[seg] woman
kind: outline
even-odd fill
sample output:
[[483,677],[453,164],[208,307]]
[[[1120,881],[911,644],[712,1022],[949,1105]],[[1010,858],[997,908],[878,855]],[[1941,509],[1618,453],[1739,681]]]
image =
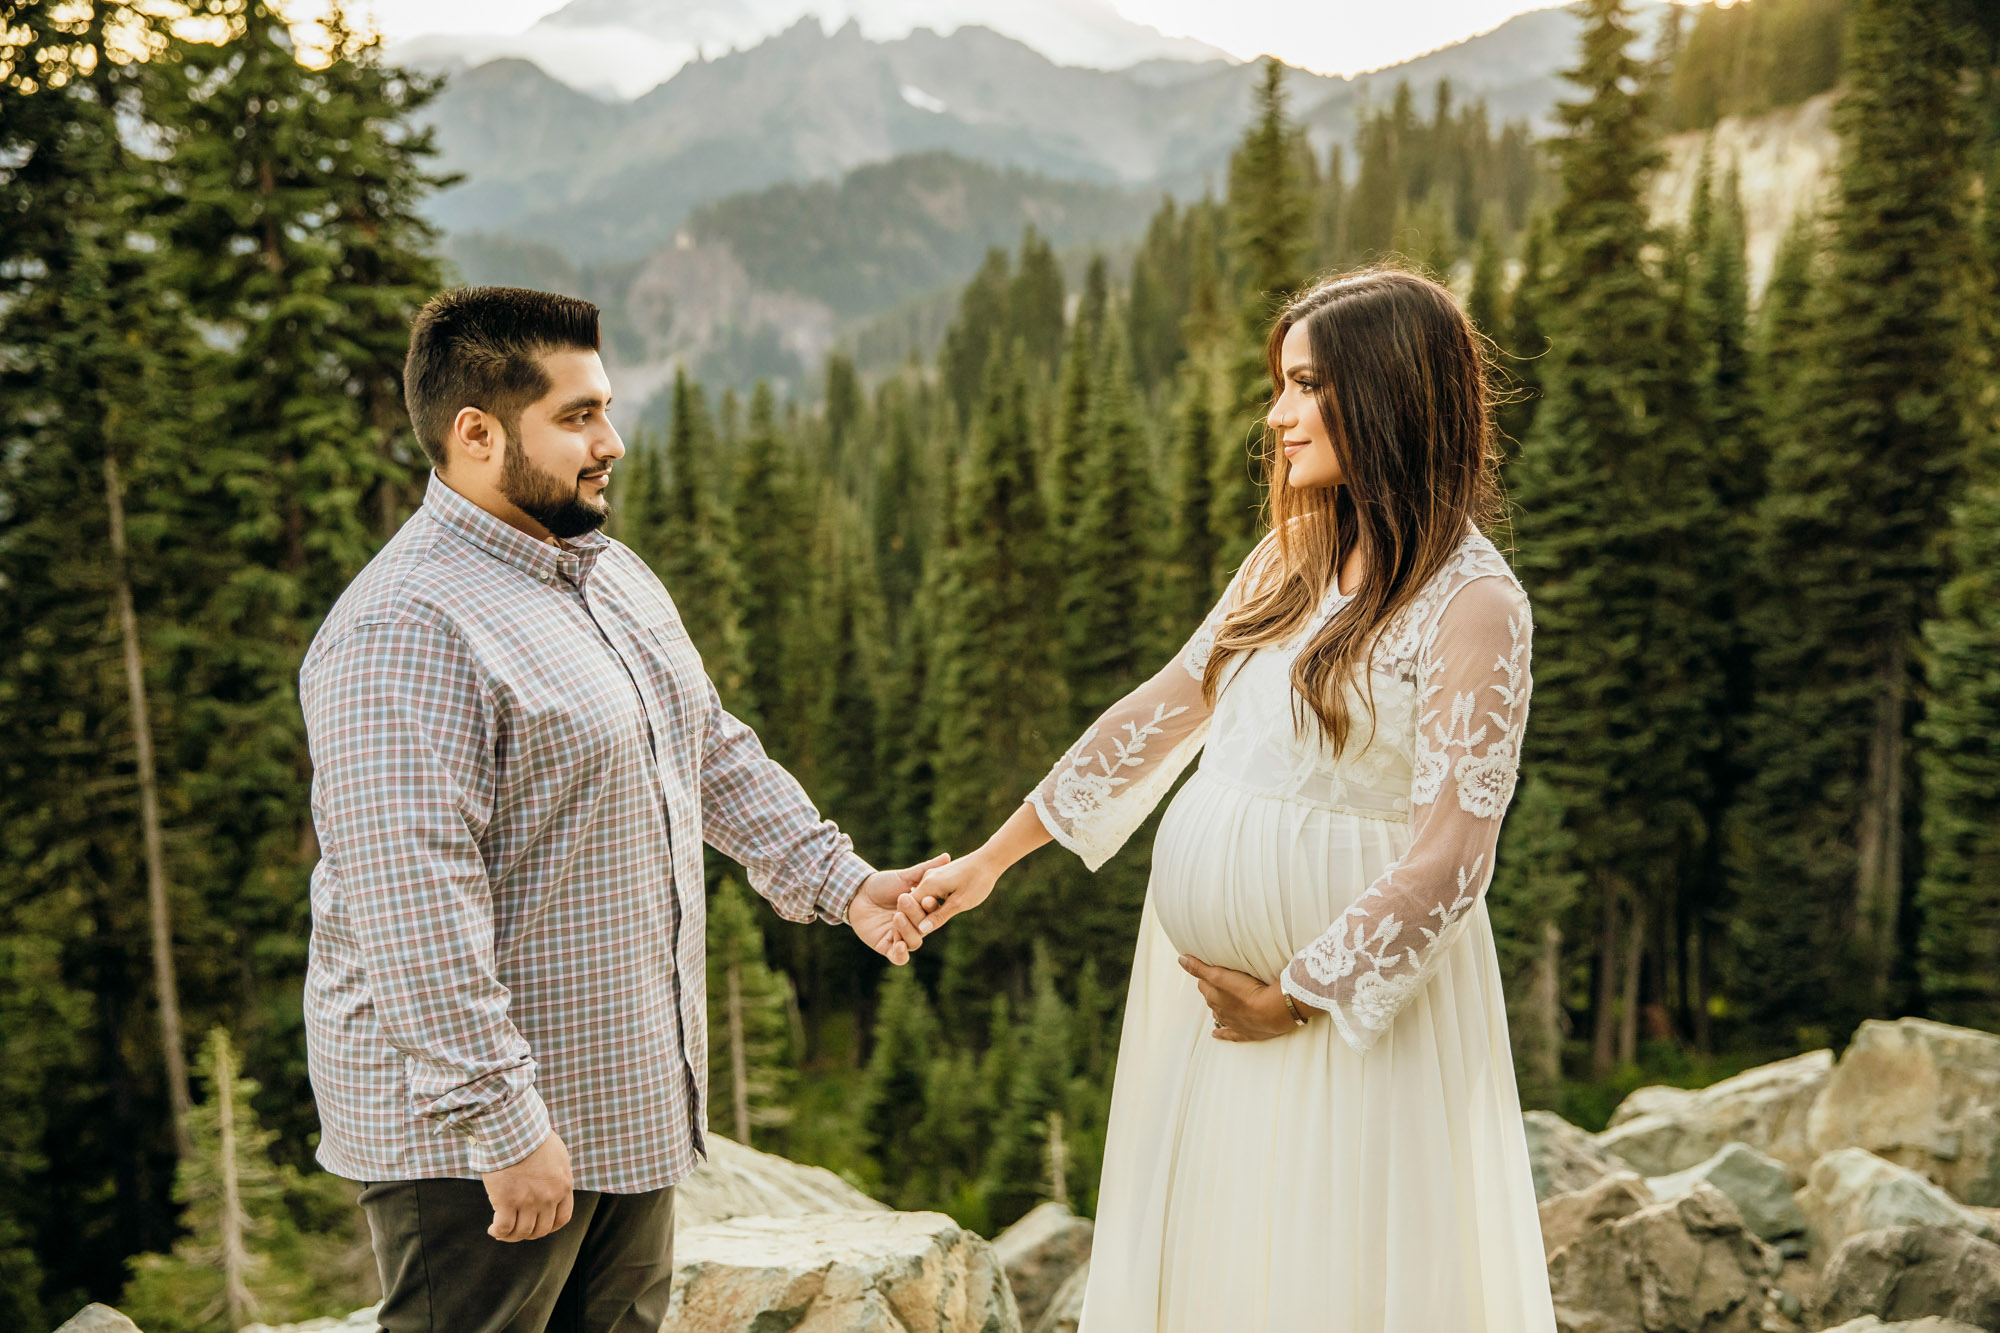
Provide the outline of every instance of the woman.
[[1528,601],[1478,524],[1497,508],[1491,404],[1477,336],[1443,287],[1409,272],[1376,268],[1316,286],[1290,303],[1269,336],[1272,527],[1175,661],[1102,715],[984,847],[926,879],[924,930],[983,901],[1007,866],[1052,837],[1097,869],[1139,825],[1205,743],[1202,763],[1161,821],[1125,1012],[1082,1326],[1085,1333],[1335,1330],[1344,1333],[1543,1333],[1555,1329],[1485,891],[1502,816],[1512,796],[1530,689]]

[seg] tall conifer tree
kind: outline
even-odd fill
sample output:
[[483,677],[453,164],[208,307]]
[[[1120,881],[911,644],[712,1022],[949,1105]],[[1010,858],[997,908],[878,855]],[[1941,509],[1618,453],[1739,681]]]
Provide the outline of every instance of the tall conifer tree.
[[1919,628],[1935,605],[1940,578],[1936,539],[1967,448],[1956,384],[1967,241],[1969,126],[1959,78],[1963,55],[1943,0],[1856,0],[1848,41],[1846,89],[1836,113],[1842,151],[1825,283],[1817,289],[1810,357],[1801,365],[1798,407],[1777,423],[1756,564],[1770,584],[1756,621],[1758,698],[1750,729],[1750,771],[1732,844],[1744,981],[1756,1016],[1768,1031],[1819,1010],[1838,1028],[1909,1002],[1908,981],[1894,966],[1918,852],[1914,746]]

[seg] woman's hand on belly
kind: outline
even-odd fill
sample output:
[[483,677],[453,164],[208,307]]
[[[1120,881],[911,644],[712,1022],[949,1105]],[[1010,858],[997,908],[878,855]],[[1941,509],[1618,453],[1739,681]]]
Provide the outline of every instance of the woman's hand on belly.
[[[1265,1040],[1292,1032],[1298,1025],[1287,1006],[1280,985],[1263,982],[1243,972],[1211,965],[1188,954],[1179,956],[1180,966],[1196,979],[1203,998],[1212,1011],[1214,1026],[1211,1035],[1218,1040],[1248,1042]],[[1301,1016],[1309,1020],[1319,1010],[1294,1000]]]

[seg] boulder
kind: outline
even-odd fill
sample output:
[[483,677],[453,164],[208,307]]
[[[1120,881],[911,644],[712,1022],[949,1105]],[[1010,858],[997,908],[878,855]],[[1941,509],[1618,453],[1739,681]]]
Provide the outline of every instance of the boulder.
[[692,1330],[783,1330],[787,1333],[1020,1333],[1020,1318],[993,1246],[941,1214],[865,1210],[779,1218],[751,1217],[691,1227],[677,1234],[675,1287],[669,1309],[667,1327]]
[[1089,1261],[1093,1229],[1092,1223],[1071,1213],[1065,1205],[1051,1201],[1039,1205],[993,1240],[993,1246],[1015,1298],[1023,1328],[1034,1329],[1059,1290],[1077,1269]]
[[1924,1225],[1939,1225],[1991,1240],[1996,1235],[1987,1219],[1957,1203],[1946,1192],[1920,1174],[1859,1148],[1845,1148],[1826,1154],[1814,1166],[1806,1185],[1795,1197],[1811,1228],[1815,1258],[1823,1259],[1854,1234],[1880,1229]]
[[1817,1155],[1808,1144],[1808,1115],[1835,1067],[1832,1051],[1821,1049],[1748,1070],[1700,1090],[1642,1088],[1627,1097],[1607,1129],[1597,1136],[1597,1143],[1648,1177],[1675,1174],[1705,1161],[1729,1142],[1741,1142],[1803,1174]]
[[1698,1181],[1684,1197],[1652,1205],[1589,1230],[1549,1258],[1549,1273],[1559,1329],[1567,1333],[1757,1333],[1763,1321],[1768,1280],[1782,1266],[1778,1254],[1749,1231],[1731,1201],[1714,1187]]
[[2000,1329],[2000,1246],[1949,1226],[1906,1226],[1867,1231],[1846,1238],[1821,1275],[1814,1305],[1818,1328],[1870,1315],[1889,1321],[1936,1317],[1958,1321],[1983,1330]]
[[1642,1178],[1629,1171],[1619,1171],[1601,1178],[1582,1189],[1559,1194],[1542,1201],[1539,1206],[1540,1225],[1546,1256],[1574,1242],[1598,1226],[1614,1222],[1654,1203]]
[[1537,1200],[1542,1200],[1585,1188],[1606,1175],[1627,1170],[1626,1164],[1598,1145],[1595,1136],[1549,1111],[1536,1110],[1523,1113],[1523,1120]]
[[1089,1268],[1087,1261],[1082,1267],[1072,1273],[1052,1298],[1039,1323],[1030,1329],[1028,1333],[1078,1333]]
[[708,1155],[676,1189],[674,1203],[676,1235],[689,1228],[746,1216],[795,1217],[827,1212],[888,1211],[886,1206],[867,1196],[830,1170],[801,1164],[745,1146],[711,1132],[706,1135]]
[[1680,1173],[1648,1179],[1647,1184],[1654,1199],[1662,1202],[1686,1194],[1697,1181],[1705,1181],[1729,1197],[1743,1216],[1746,1226],[1763,1240],[1774,1241],[1803,1233],[1808,1225],[1794,1197],[1798,1182],[1784,1164],[1741,1143],[1730,1143],[1710,1158]]
[[94,1303],[86,1306],[57,1329],[55,1333],[140,1333],[136,1325],[126,1316],[114,1308],[100,1304]]
[[241,1329],[238,1333],[375,1333],[379,1326],[376,1316],[380,1309],[379,1304],[358,1310],[344,1317],[325,1317],[298,1323],[276,1326],[253,1324]]
[[1970,1323],[1959,1323],[1954,1319],[1939,1319],[1934,1315],[1904,1323],[1884,1323],[1872,1315],[1863,1315],[1858,1319],[1849,1319],[1837,1329],[1826,1329],[1825,1333],[1993,1333],[1988,1329],[1974,1329]]
[[1808,1139],[1816,1155],[1853,1145],[1920,1172],[1965,1204],[2000,1206],[2000,1035],[1914,1018],[1871,1020],[1861,1023],[1808,1119]]

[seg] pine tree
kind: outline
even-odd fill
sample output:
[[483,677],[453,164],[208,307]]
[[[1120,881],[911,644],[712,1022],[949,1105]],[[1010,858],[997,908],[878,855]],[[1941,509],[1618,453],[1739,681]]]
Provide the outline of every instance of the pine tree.
[[[953,545],[943,552],[929,706],[937,728],[932,835],[944,847],[973,847],[1002,822],[1046,772],[1060,745],[1068,707],[1056,662],[1061,640],[1057,598],[1058,572],[1035,465],[1036,451],[1030,435],[1024,357],[1018,349],[989,369],[984,400],[957,490]],[[984,940],[1007,922],[967,918],[978,929],[953,931],[958,942]],[[1035,877],[1024,867],[1013,920],[1031,912],[1026,883]]]
[[[163,197],[155,163],[128,151],[119,121],[146,115],[144,72],[115,56],[117,6],[26,4],[10,7],[0,44],[0,295],[0,471],[0,710],[10,782],[0,800],[0,829],[12,868],[3,901],[10,912],[67,902],[47,925],[76,937],[73,950],[120,978],[78,977],[80,991],[97,992],[90,1041],[106,1077],[145,1089],[134,1105],[110,1104],[109,1149],[82,1168],[99,1177],[86,1188],[142,1188],[140,1157],[165,1125],[185,1150],[189,1095],[179,1016],[183,988],[175,944],[190,905],[163,847],[161,782],[174,783],[171,747],[177,720],[159,696],[162,622],[185,609],[186,560],[153,533],[170,520],[190,449],[185,384],[194,341],[178,314],[155,217]],[[124,35],[141,42],[165,40],[159,20],[132,14]],[[138,1205],[120,1217],[118,1243],[137,1243]],[[152,1012],[130,983],[150,974]]]
[[738,609],[742,604],[741,577],[731,552],[730,523],[716,496],[720,471],[715,457],[713,427],[701,388],[690,381],[684,370],[677,370],[673,390],[671,423],[663,457],[664,475],[649,528],[649,548],[643,551],[672,598],[726,708],[746,701],[746,652]]
[[986,1194],[991,1224],[1005,1227],[1058,1189],[1069,1198],[1072,1189],[1067,1168],[1058,1180],[1051,1180],[1049,1167],[1052,1120],[1059,1128],[1070,1090],[1070,1014],[1055,987],[1053,969],[1046,950],[1038,940],[1034,956],[1031,1006],[1018,1061],[1011,1071],[1004,1106],[988,1161]]
[[1563,812],[1552,786],[1532,776],[1523,786],[1504,829],[1488,903],[1508,1001],[1510,1031],[1523,1103],[1535,1106],[1558,1107],[1562,1085],[1561,1059],[1565,1016],[1560,987],[1564,922],[1579,898],[1585,876],[1574,868],[1575,839],[1563,827]]
[[1110,310],[1110,293],[1108,267],[1102,253],[1094,253],[1087,269],[1076,318],[1087,344],[1095,351]]
[[1497,338],[1504,332],[1506,295],[1505,280],[1499,242],[1494,228],[1489,225],[1481,229],[1476,243],[1469,290],[1466,300],[1467,314],[1477,329],[1490,338]]
[[962,291],[955,320],[947,331],[939,356],[939,375],[963,425],[974,419],[989,361],[997,350],[1004,355],[1010,288],[1010,268],[1006,252],[997,246],[990,248],[980,269]]
[[[935,728],[931,830],[934,847],[972,848],[1003,822],[1041,779],[1067,739],[1068,703],[1059,669],[1062,646],[1059,557],[1048,531],[1035,471],[1036,447],[1031,437],[1024,358],[1019,348],[991,368],[980,420],[958,474],[952,537],[940,562],[924,723]],[[988,991],[997,979],[1019,987],[1026,977],[1032,922],[1053,903],[1070,868],[1045,858],[1010,875],[1011,912],[984,919],[969,918],[946,937],[939,1003],[954,1022],[964,1020],[972,994]]]
[[1546,396],[1516,469],[1521,568],[1536,598],[1539,722],[1528,739],[1530,770],[1553,789],[1598,896],[1599,988],[1594,1007],[1593,1064],[1598,1076],[1635,1055],[1640,976],[1634,965],[1650,919],[1667,911],[1683,867],[1704,839],[1702,758],[1712,746],[1717,626],[1688,608],[1701,606],[1702,545],[1715,520],[1699,435],[1670,409],[1688,396],[1666,325],[1668,299],[1643,252],[1652,238],[1640,190],[1645,174],[1657,164],[1625,0],[1591,0],[1585,8],[1582,58],[1568,76],[1587,96],[1558,106],[1563,192],[1552,222],[1559,243],[1546,289],[1556,351],[1544,373]]
[[2000,665],[2000,350],[2000,162],[1998,155],[1987,171],[1982,236],[1970,289],[1973,299],[1965,363],[1973,443],[1964,495],[1953,510],[1947,557],[1950,576],[1939,598],[1939,614],[1925,626],[1925,716],[1919,733],[1922,747],[1924,874],[1917,888],[1917,963],[1926,1014],[1942,1021],[2000,1032],[2000,861]]
[[[193,825],[181,830],[211,941],[190,959],[189,977],[255,1011],[277,1003],[305,964],[307,879],[318,852],[307,799],[311,770],[296,693],[297,669],[325,611],[422,495],[424,458],[406,428],[400,383],[411,318],[444,281],[422,199],[433,188],[431,135],[410,125],[439,85],[383,63],[377,39],[356,32],[335,9],[321,26],[322,49],[303,63],[285,19],[263,0],[220,0],[205,9],[219,43],[176,37],[149,67],[161,173],[171,203],[161,211],[161,243],[189,316],[203,329],[203,354],[191,368],[194,449],[177,484],[176,542],[200,568],[183,573],[193,597],[161,669],[179,695],[179,788]],[[258,1025],[243,1031],[251,1052],[288,1082],[274,1097],[287,1143],[302,1143],[313,1125],[303,1068],[283,1053],[287,1036]]]
[[1254,432],[1260,462],[1264,448],[1262,417],[1270,396],[1270,378],[1264,352],[1267,335],[1281,303],[1305,283],[1310,201],[1300,167],[1299,142],[1304,132],[1288,116],[1283,64],[1267,56],[1257,90],[1255,119],[1231,158],[1228,215],[1236,317],[1235,336],[1222,362],[1227,393],[1219,433],[1225,445],[1214,460],[1211,523],[1218,538],[1218,561],[1232,572],[1258,540],[1262,477],[1235,443],[1239,431]]
[[1147,446],[1134,397],[1129,358],[1121,329],[1114,323],[1107,327],[1096,376],[1099,384],[1078,469],[1076,520],[1069,545],[1063,589],[1065,672],[1072,708],[1072,729],[1080,729],[1154,671],[1155,569],[1159,516]]
[[766,965],[763,939],[749,894],[732,877],[724,877],[710,900],[707,918],[707,980],[710,1065],[710,1106],[728,1115],[729,1134],[739,1142],[750,1146],[755,1131],[781,1129],[792,1121],[791,1091],[797,1075],[791,1028],[792,984]]
[[1161,625],[1156,643],[1163,652],[1175,649],[1202,623],[1218,594],[1214,581],[1219,547],[1209,521],[1213,500],[1211,465],[1217,454],[1211,396],[1200,383],[1183,384],[1173,415],[1166,474],[1169,491],[1166,545],[1161,571]]
[[1815,292],[1811,354],[1801,365],[1798,407],[1775,422],[1769,494],[1760,514],[1756,564],[1768,585],[1756,622],[1758,695],[1749,730],[1750,768],[1732,847],[1744,989],[1763,1029],[1783,1032],[1810,1013],[1838,1028],[1867,1015],[1903,1010],[1911,980],[1896,971],[1900,927],[1918,858],[1913,744],[1919,628],[1934,607],[1940,581],[1936,540],[1967,446],[1955,387],[1968,234],[1968,124],[1959,81],[1961,54],[1941,0],[1856,0],[1848,44],[1847,88],[1835,115],[1843,146],[1825,282]]
[[1031,364],[1045,373],[1052,373],[1063,350],[1065,295],[1061,269],[1048,242],[1032,225],[1027,228],[1021,242],[1018,265],[1010,285],[1008,300],[1008,323],[1011,334],[1023,340]]
[[288,1265],[298,1241],[284,1202],[293,1173],[274,1164],[269,1152],[276,1135],[258,1124],[252,1104],[258,1085],[242,1076],[237,1055],[224,1030],[211,1031],[200,1062],[209,1097],[189,1117],[193,1152],[180,1164],[174,1194],[185,1210],[182,1221],[187,1233],[170,1255],[146,1254],[132,1261],[132,1278],[120,1305],[148,1328],[173,1333],[206,1333],[237,1329],[256,1318],[281,1320],[297,1313],[300,1282]]
[[882,975],[869,1065],[860,1105],[863,1130],[887,1192],[900,1206],[915,1207],[931,1202],[940,1164],[936,1140],[921,1132],[938,1039],[938,1024],[913,968],[889,968]]
[[1169,194],[1150,220],[1146,236],[1134,258],[1127,288],[1126,321],[1137,383],[1144,396],[1174,375],[1185,353],[1179,325],[1188,303],[1188,276],[1183,213]]
[[733,519],[728,527],[734,542],[733,560],[741,590],[735,612],[741,631],[746,670],[738,715],[757,729],[768,750],[782,763],[792,763],[803,752],[806,704],[795,673],[787,670],[788,647],[804,632],[799,618],[805,614],[811,537],[810,495],[795,452],[778,434],[772,393],[767,382],[760,381],[753,391],[746,433],[736,453]]
[[1547,229],[1545,220],[1529,225],[1523,241],[1520,273],[1508,302],[1508,314],[1504,332],[1493,335],[1503,351],[1500,366],[1505,378],[1506,399],[1498,406],[1497,419],[1503,453],[1509,463],[1518,462],[1521,444],[1531,433],[1542,395],[1543,365],[1550,346],[1544,330],[1543,311],[1545,300]]
[[1051,529],[1066,546],[1081,504],[1082,483],[1079,475],[1083,458],[1094,447],[1091,435],[1096,420],[1094,376],[1097,372],[1096,344],[1090,322],[1081,313],[1071,327],[1067,347],[1061,361],[1045,473],[1045,486]]

